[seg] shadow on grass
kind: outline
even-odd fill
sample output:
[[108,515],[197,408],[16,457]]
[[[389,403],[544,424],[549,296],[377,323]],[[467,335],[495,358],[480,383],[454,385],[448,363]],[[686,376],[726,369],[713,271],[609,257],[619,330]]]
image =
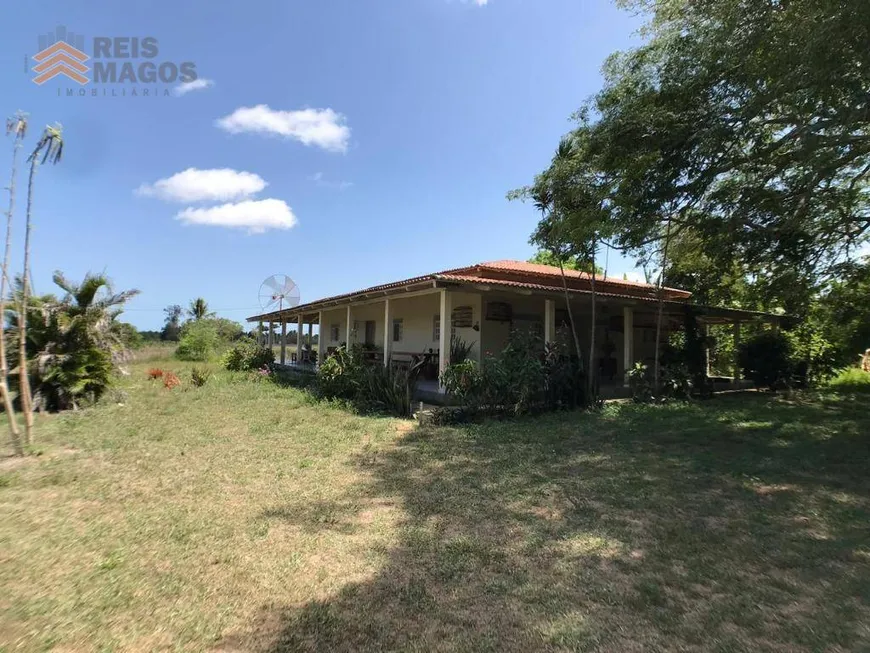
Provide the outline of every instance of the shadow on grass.
[[448,429],[418,429],[377,456],[358,459],[368,481],[337,506],[280,506],[261,518],[284,519],[311,528],[335,528],[368,501],[391,496],[405,512],[398,540],[377,575],[367,582],[349,584],[328,600],[293,606],[264,608],[261,622],[223,642],[222,648],[269,651],[341,651],[428,650],[473,651],[588,650],[627,651],[675,650],[758,651],[866,650],[870,645],[870,423],[864,402],[850,396],[806,397],[794,401],[740,396],[690,406],[608,407],[602,414],[551,415],[540,419]]

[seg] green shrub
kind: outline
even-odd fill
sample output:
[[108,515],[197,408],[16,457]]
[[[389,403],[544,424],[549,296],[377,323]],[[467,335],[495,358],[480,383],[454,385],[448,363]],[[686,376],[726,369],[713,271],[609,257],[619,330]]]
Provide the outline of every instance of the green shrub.
[[793,349],[789,338],[781,332],[773,331],[763,331],[741,344],[738,350],[738,362],[743,371],[744,376],[752,380],[757,386],[774,389],[791,385],[796,368],[792,360]]
[[511,334],[508,344],[499,355],[486,354],[480,366],[470,360],[451,365],[442,374],[441,381],[447,392],[470,414],[523,414],[536,411],[575,407],[585,404],[584,376],[578,363],[554,344],[545,347],[542,339],[533,334],[516,331]]
[[361,346],[354,346],[348,349],[342,345],[318,367],[315,385],[316,394],[325,399],[350,401],[357,409],[368,412],[372,411],[385,412],[401,417],[410,417],[412,413],[412,401],[418,377],[425,363],[421,362],[407,370],[385,367],[379,364],[367,364],[363,359]]
[[859,368],[848,368],[840,373],[829,382],[828,386],[834,390],[850,392],[870,392],[870,372],[866,372]]
[[261,369],[274,363],[274,353],[271,348],[258,344],[253,338],[243,337],[236,342],[226,353],[223,360],[224,366],[231,371],[253,371]]
[[189,321],[182,329],[178,348],[176,350],[176,357],[182,360],[205,362],[216,356],[220,342],[216,326],[208,320]]
[[354,399],[357,395],[362,374],[363,361],[356,349],[349,349],[345,346],[341,346],[318,367],[317,374],[316,390],[322,397],[330,399]]

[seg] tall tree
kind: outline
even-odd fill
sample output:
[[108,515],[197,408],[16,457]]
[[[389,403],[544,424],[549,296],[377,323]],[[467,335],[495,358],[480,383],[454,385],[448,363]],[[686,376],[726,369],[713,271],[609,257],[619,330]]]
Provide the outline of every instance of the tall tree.
[[[851,258],[870,234],[870,95],[870,4],[863,0],[625,0],[620,4],[649,13],[643,46],[611,56],[605,64],[605,87],[578,113],[579,125],[572,135],[585,143],[578,153],[590,175],[554,178],[554,194],[583,193],[603,179],[613,236],[608,244],[646,261],[657,259],[663,274],[669,269],[669,244],[690,232],[711,271],[755,280],[759,291],[788,300],[784,310],[799,314],[807,309],[806,297],[845,259]],[[663,282],[659,279],[660,314]]]
[[200,297],[191,301],[187,312],[190,318],[194,320],[200,320],[206,318],[211,317],[215,314],[209,311],[208,304],[205,299]]
[[[531,198],[542,213],[542,218],[532,237],[532,242],[555,254],[560,262],[573,258],[582,266],[591,270],[590,279],[591,288],[590,333],[588,356],[587,387],[590,398],[596,394],[597,380],[596,349],[597,295],[596,279],[597,275],[596,254],[599,244],[611,234],[607,194],[609,180],[588,165],[586,153],[589,144],[587,133],[579,129],[560,142],[549,168],[537,178],[533,186],[513,192],[510,197]],[[562,266],[563,285],[567,299],[567,284]],[[575,344],[579,356],[580,346],[575,332]],[[569,313],[574,331],[573,316]]]
[[19,365],[21,404],[25,422],[25,440],[28,445],[32,443],[33,413],[32,396],[28,373],[28,363],[26,350],[28,299],[31,292],[30,283],[30,240],[32,223],[33,194],[36,171],[40,163],[50,162],[55,165],[61,161],[63,149],[62,127],[57,123],[55,126],[46,126],[34,150],[29,157],[30,169],[28,185],[24,255],[24,266],[22,278],[22,290],[20,302],[18,331],[19,337]]
[[181,319],[184,312],[182,306],[176,304],[168,306],[164,310],[164,327],[161,333],[161,339],[167,341],[178,341],[181,328]]
[[9,188],[9,203],[7,212],[5,249],[2,265],[2,277],[0,277],[0,393],[9,424],[11,442],[13,450],[16,455],[23,455],[24,451],[13,405],[10,395],[8,379],[8,361],[6,349],[6,336],[5,332],[6,316],[6,301],[9,277],[9,263],[12,235],[12,222],[14,214],[18,155],[26,135],[27,125],[27,115],[19,110],[14,117],[7,119],[6,128],[6,135],[13,134],[13,148],[12,167]]

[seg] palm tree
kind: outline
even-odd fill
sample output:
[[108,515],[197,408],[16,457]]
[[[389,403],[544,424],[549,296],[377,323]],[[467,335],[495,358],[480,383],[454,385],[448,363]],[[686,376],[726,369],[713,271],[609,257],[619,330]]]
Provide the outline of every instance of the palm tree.
[[4,255],[0,280],[0,393],[9,423],[11,443],[15,455],[23,455],[24,451],[14,410],[10,395],[8,380],[8,363],[6,349],[5,324],[6,319],[6,300],[11,242],[11,230],[14,211],[18,153],[23,143],[27,127],[27,114],[19,111],[11,118],[7,119],[6,126],[6,135],[13,134],[13,149],[12,168],[9,189],[9,207],[7,213],[6,236]]
[[24,265],[22,280],[23,285],[19,313],[19,365],[21,405],[25,420],[25,441],[28,445],[32,443],[33,411],[32,397],[27,368],[27,354],[26,350],[27,334],[27,304],[30,293],[30,240],[32,220],[33,191],[35,176],[41,158],[42,164],[49,160],[53,165],[61,161],[63,149],[62,127],[58,124],[46,127],[28,161],[31,165],[29,174],[26,219]]
[[97,400],[109,385],[117,363],[123,360],[127,350],[122,323],[117,320],[125,303],[140,291],[134,290],[115,293],[108,278],[103,275],[87,275],[81,283],[70,282],[61,272],[55,272],[53,281],[66,294],[59,300],[51,296],[38,298],[32,312],[39,312],[39,319],[33,320],[28,337],[34,380],[34,404],[47,410],[61,410],[78,407],[82,402]]
[[215,314],[208,310],[208,303],[201,297],[191,301],[187,313],[193,319],[197,321],[206,318],[211,317]]

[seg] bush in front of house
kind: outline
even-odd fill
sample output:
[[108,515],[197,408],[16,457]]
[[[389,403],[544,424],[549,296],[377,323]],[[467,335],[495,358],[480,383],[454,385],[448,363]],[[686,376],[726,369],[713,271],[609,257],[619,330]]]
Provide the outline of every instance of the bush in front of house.
[[556,343],[544,345],[542,338],[532,333],[514,331],[503,351],[498,354],[485,353],[481,365],[469,359],[449,366],[440,379],[447,392],[461,407],[463,416],[506,414],[519,415],[536,412],[578,407],[586,404],[585,377],[578,362]]
[[270,366],[274,363],[274,351],[269,347],[261,345],[251,337],[242,337],[225,353],[223,361],[225,368],[230,371],[255,371]]
[[797,368],[792,360],[793,350],[791,341],[784,333],[775,331],[763,331],[742,343],[738,350],[738,363],[745,377],[750,379],[759,387],[774,389],[790,386]]
[[347,347],[341,346],[318,367],[314,389],[317,395],[326,399],[348,400],[359,410],[366,412],[383,412],[402,417],[410,417],[412,413],[412,401],[418,378],[424,364],[421,362],[407,370],[388,367],[375,363],[366,363],[362,348],[358,346]]

